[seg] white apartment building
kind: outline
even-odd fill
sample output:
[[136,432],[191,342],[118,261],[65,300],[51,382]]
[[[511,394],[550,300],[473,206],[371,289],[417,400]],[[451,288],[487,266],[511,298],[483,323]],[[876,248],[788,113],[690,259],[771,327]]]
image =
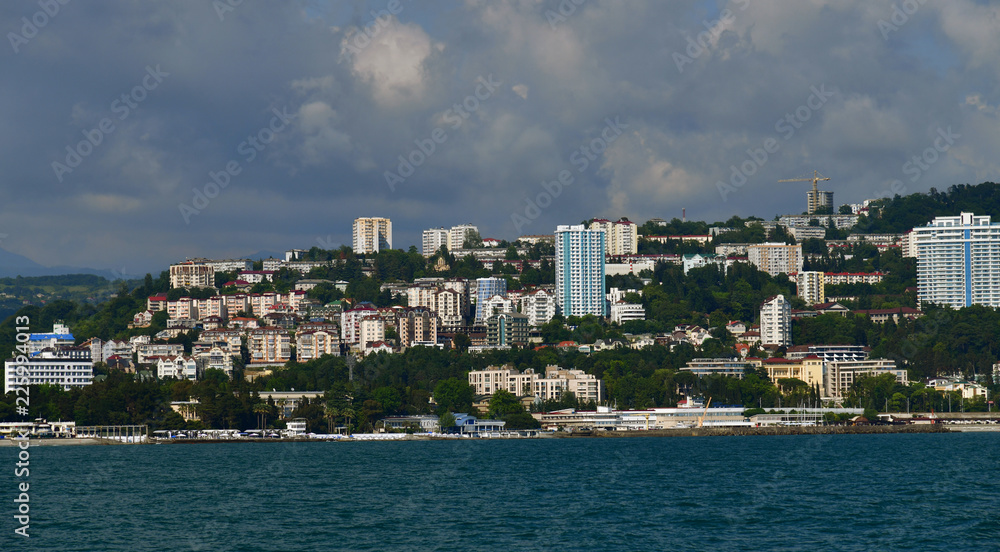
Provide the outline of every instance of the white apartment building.
[[638,253],[638,240],[637,225],[626,219],[621,219],[617,221],[612,221],[605,219],[594,219],[591,223],[590,230],[599,230],[605,233],[605,251],[607,255],[617,256],[624,255],[633,255]]
[[228,351],[217,345],[194,355],[197,366],[197,373],[204,374],[204,370],[215,369],[223,371],[228,377],[232,378],[234,363],[233,356],[228,353]]
[[901,256],[905,258],[917,258],[917,251],[914,232],[911,230],[902,235],[900,244],[901,246]]
[[803,263],[802,248],[800,244],[790,245],[779,243],[765,243],[761,244],[752,244],[747,247],[747,253],[748,261],[759,269],[773,276],[783,273],[788,274],[797,273],[802,270]]
[[877,376],[888,373],[894,374],[897,382],[903,385],[908,385],[908,375],[905,369],[897,368],[894,360],[888,359],[872,359],[860,361],[838,361],[825,363],[824,378],[824,386],[825,396],[842,398],[847,394],[856,380],[863,376]]
[[136,348],[137,359],[139,364],[147,364],[151,362],[151,357],[172,357],[181,355],[185,352],[183,344],[154,343],[141,343]]
[[543,400],[558,400],[564,392],[571,392],[579,400],[599,403],[605,400],[603,382],[591,374],[587,374],[581,370],[568,370],[552,365],[546,367],[544,377],[530,368],[522,373],[511,365],[500,367],[492,366],[480,371],[470,371],[468,377],[469,384],[474,388],[477,395],[491,395],[499,390],[505,390],[517,396],[533,396]]
[[624,301],[617,301],[610,304],[610,318],[612,322],[620,325],[628,321],[641,320],[645,320],[645,311],[643,305],[639,304],[628,303]]
[[605,232],[598,230],[588,230],[582,225],[562,225],[557,227],[555,234],[555,258],[556,300],[558,308],[564,316],[583,316],[589,314],[601,317],[607,316],[607,308],[605,298]]
[[382,317],[375,315],[371,315],[360,320],[359,325],[359,342],[358,344],[363,352],[367,353],[370,345],[379,342],[384,342],[385,338],[385,321]]
[[771,344],[781,346],[791,345],[791,309],[790,304],[783,295],[780,294],[769,298],[763,303],[760,309],[760,338],[763,345]]
[[448,232],[448,241],[447,243],[449,251],[451,251],[464,248],[464,243],[469,234],[474,233],[478,234],[479,231],[477,226],[470,224],[463,224],[461,225],[453,226]]
[[885,274],[877,272],[869,273],[828,273],[823,274],[823,283],[827,285],[848,284],[863,283],[875,285],[881,282],[884,278]]
[[162,357],[157,360],[157,377],[160,379],[170,378],[179,379],[197,380],[198,373],[197,364],[194,358],[183,356],[175,356],[171,357]]
[[957,216],[936,218],[926,226],[914,228],[912,232],[917,251],[917,271],[918,299],[921,304],[931,303],[958,308],[974,305],[982,305],[995,308],[1000,306],[1000,223],[992,223],[988,215],[979,216],[964,212]]
[[342,313],[341,314],[341,342],[347,345],[356,345],[361,343],[361,334],[360,330],[361,320],[370,316],[377,316],[378,312],[374,307],[369,304],[363,304]]
[[353,226],[353,251],[357,254],[369,254],[392,248],[392,232],[390,219],[379,217],[363,217],[355,219]]
[[57,385],[66,390],[76,387],[84,387],[93,383],[93,363],[88,347],[61,347],[46,349],[29,358],[27,363],[17,364],[14,358],[6,360],[4,374],[4,394],[21,387],[25,380],[28,385]]
[[182,263],[170,265],[169,269],[170,277],[170,284],[171,288],[175,288],[182,287],[186,288],[197,287],[214,287],[214,278],[215,270],[212,265],[193,261],[186,261]]
[[554,294],[542,289],[538,289],[533,291],[525,293],[521,299],[521,313],[528,316],[528,325],[537,327],[541,326],[550,321],[555,315],[557,311],[555,298]]
[[421,252],[425,257],[429,257],[436,253],[442,246],[448,246],[449,242],[449,230],[442,227],[440,228],[424,230],[422,234],[422,245]]
[[795,274],[794,279],[797,286],[797,296],[804,300],[808,304],[825,303],[825,277],[823,272],[817,271],[804,271]]

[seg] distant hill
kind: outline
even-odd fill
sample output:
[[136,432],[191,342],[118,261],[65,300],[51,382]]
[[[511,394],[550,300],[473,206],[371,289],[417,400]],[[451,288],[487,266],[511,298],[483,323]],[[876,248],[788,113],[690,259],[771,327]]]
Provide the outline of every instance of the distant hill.
[[991,215],[993,222],[1000,222],[1000,183],[985,182],[977,185],[962,184],[950,186],[944,193],[933,188],[927,193],[917,193],[904,196],[897,196],[889,200],[883,205],[880,217],[872,218],[864,231],[868,233],[904,233],[918,226],[923,226],[938,216],[956,216],[963,212],[971,212],[977,215]]
[[[0,249],[0,278],[21,276],[25,277],[66,275],[71,274],[87,274],[101,276],[111,280],[119,279],[123,276],[111,270],[105,270],[83,267],[76,267],[64,265],[49,267],[40,264],[22,255]],[[129,274],[124,277],[135,278],[139,276]]]

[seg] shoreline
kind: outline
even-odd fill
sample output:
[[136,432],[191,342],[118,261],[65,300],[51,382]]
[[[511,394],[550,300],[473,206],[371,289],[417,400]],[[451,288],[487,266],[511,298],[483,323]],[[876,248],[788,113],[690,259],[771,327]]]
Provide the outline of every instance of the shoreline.
[[[408,435],[398,438],[383,439],[347,438],[325,439],[321,438],[189,439],[153,440],[143,443],[125,443],[113,440],[92,438],[29,439],[30,446],[60,446],[175,445],[186,445],[232,443],[276,443],[353,442],[444,441],[517,440],[526,439],[577,438],[613,438],[698,437],[760,436],[882,434],[910,434],[987,432],[1000,431],[1000,428],[984,428],[973,426],[967,429],[935,425],[822,426],[746,427],[699,428],[623,431],[556,432],[530,437],[466,438],[462,439],[433,435]],[[16,447],[19,440],[3,439],[0,443],[0,447]]]

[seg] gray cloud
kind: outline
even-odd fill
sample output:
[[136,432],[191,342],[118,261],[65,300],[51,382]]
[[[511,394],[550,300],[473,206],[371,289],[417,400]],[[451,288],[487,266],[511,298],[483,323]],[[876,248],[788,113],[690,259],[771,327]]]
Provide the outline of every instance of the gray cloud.
[[[775,181],[821,170],[840,203],[869,199],[899,179],[913,192],[996,178],[998,131],[996,5],[969,0],[923,5],[903,20],[890,6],[866,2],[617,2],[589,1],[560,16],[558,1],[424,5],[403,1],[397,14],[373,18],[390,3],[243,3],[220,18],[211,3],[66,3],[33,36],[1,51],[5,78],[0,81],[0,138],[3,248],[46,263],[156,271],[186,256],[224,256],[315,245],[319,236],[349,243],[351,219],[364,214],[392,217],[397,247],[418,244],[420,229],[474,221],[487,236],[511,239],[519,234],[510,219],[564,170],[572,171],[574,182],[521,231],[539,234],[592,216],[674,217],[686,206],[689,217],[721,221],[735,214],[770,216],[804,210],[805,187]],[[716,185],[770,137],[781,146],[724,202]],[[115,127],[61,182],[51,168],[107,117]],[[903,164],[932,144],[939,128],[950,128],[962,138],[914,181]],[[179,210],[234,160],[241,172],[186,223]],[[583,170],[571,161],[575,151],[592,143],[616,116],[628,128]],[[157,63],[168,75],[121,119],[113,104],[134,89]],[[384,176],[435,134],[441,139],[404,181],[390,188]],[[788,124],[779,124],[822,85],[836,93],[787,136]],[[268,125],[276,108],[295,117],[248,161],[245,143]],[[22,34],[23,21],[41,8],[31,1],[0,3],[6,33]],[[502,84],[486,95],[478,85],[489,76]]]

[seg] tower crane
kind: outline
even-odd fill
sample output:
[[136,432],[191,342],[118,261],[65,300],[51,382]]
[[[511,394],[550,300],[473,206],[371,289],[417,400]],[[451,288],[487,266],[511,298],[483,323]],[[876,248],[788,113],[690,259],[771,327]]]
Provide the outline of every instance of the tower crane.
[[[806,177],[794,179],[785,179],[777,181],[779,182],[812,182],[812,191],[808,194],[807,209],[807,214],[813,215],[820,205],[819,198],[818,181],[829,181],[830,177],[825,177],[816,171],[814,169],[814,175],[812,178]],[[832,209],[832,200],[830,206]]]

